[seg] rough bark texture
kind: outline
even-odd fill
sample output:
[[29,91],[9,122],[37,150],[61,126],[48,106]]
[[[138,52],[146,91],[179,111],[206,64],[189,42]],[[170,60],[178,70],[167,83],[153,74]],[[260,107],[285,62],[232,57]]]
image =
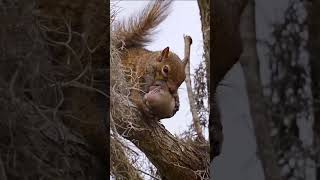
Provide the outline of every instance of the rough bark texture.
[[265,178],[267,180],[281,180],[280,170],[277,164],[277,158],[275,154],[274,148],[270,134],[271,130],[270,123],[269,124],[270,119],[266,110],[267,108],[265,99],[263,95],[262,83],[260,77],[260,70],[259,63],[256,46],[255,16],[255,11],[254,0],[249,0],[249,1],[242,15],[240,28],[243,45],[243,52],[240,59],[241,64],[243,69],[246,82],[246,86],[249,100],[250,111],[255,133],[257,145],[258,155],[260,158],[263,166]]
[[[175,137],[158,122],[147,119],[145,119],[137,113],[136,115],[138,118],[136,119],[131,116],[126,119],[116,118],[114,119],[117,126],[118,133],[135,144],[148,158],[157,168],[163,179],[189,179],[191,180],[201,178],[196,175],[198,174],[204,173],[208,166],[207,157],[208,152],[207,147],[203,147],[197,142],[193,143],[182,141]],[[113,98],[112,101],[117,102],[117,98]],[[132,111],[128,106],[127,112]],[[117,109],[115,104],[112,109]]]
[[[1,146],[0,167],[0,179],[104,179],[108,177],[107,168],[107,131],[106,114],[105,97],[96,91],[106,91],[106,42],[105,10],[106,4],[102,1],[94,1],[88,2],[83,0],[71,1],[51,1],[15,0],[13,1],[0,1],[1,28],[0,35],[1,39],[0,46],[1,55],[0,68],[0,101],[2,105],[0,111],[2,119],[0,127]],[[79,76],[84,69],[74,65],[80,61],[84,64],[90,63],[90,73],[86,72]],[[57,41],[66,41],[69,34],[73,35],[67,44],[48,42],[48,37]],[[103,43],[94,50],[89,50],[86,45],[94,48],[101,39]],[[89,76],[93,79],[90,84],[83,80]],[[72,33],[68,34],[66,24],[70,25]],[[85,43],[83,37],[78,35],[83,33],[87,36]],[[82,57],[80,51],[81,47],[84,47]],[[53,29],[45,29],[44,25]],[[82,80],[82,85],[77,82]]]
[[311,76],[312,82],[313,103],[314,117],[314,146],[317,150],[316,154],[317,172],[317,180],[320,180],[320,123],[320,60],[319,62],[320,56],[320,20],[319,22],[320,14],[320,0],[314,0],[307,3],[307,11],[308,15],[307,19],[309,35],[308,43],[308,47],[310,55],[309,57],[310,59]]
[[219,107],[217,107],[216,90],[220,82],[231,68],[239,59],[242,49],[239,27],[240,19],[241,14],[244,8],[247,3],[247,0],[212,0],[211,3],[211,10],[212,26],[211,24],[212,33],[210,36],[210,46],[212,49],[210,58],[212,59],[210,63],[210,69],[211,73],[210,80],[210,102],[212,103],[210,107],[209,128],[210,143],[211,147],[210,152],[210,156],[211,160],[220,153],[223,138],[222,129],[222,125],[220,121]]

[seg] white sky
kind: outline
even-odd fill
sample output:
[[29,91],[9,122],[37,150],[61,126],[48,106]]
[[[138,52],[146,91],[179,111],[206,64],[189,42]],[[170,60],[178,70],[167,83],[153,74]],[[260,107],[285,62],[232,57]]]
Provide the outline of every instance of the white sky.
[[[186,34],[191,36],[193,40],[193,43],[191,47],[191,73],[193,74],[193,69],[197,67],[202,58],[203,52],[203,43],[199,10],[197,1],[174,1],[171,7],[171,11],[165,21],[159,25],[154,36],[153,41],[150,45],[146,47],[147,49],[157,51],[161,50],[168,46],[170,47],[170,50],[177,54],[182,60],[184,53],[184,42],[183,35]],[[186,130],[188,125],[192,123],[191,113],[189,107],[189,103],[185,83],[184,83],[179,87],[180,109],[171,119],[165,119],[161,121],[170,132],[174,134],[179,134]],[[120,10],[116,17],[120,20],[138,12],[144,8],[149,1],[121,1],[116,4],[120,9]],[[205,132],[205,136],[208,137],[208,133],[206,128]]]

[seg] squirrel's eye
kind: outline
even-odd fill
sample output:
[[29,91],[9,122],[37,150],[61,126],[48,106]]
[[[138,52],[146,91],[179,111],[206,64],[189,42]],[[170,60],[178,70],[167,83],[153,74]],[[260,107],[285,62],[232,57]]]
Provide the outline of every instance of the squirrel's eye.
[[163,71],[163,75],[166,76],[168,75],[169,70],[168,66],[164,66],[162,70]]

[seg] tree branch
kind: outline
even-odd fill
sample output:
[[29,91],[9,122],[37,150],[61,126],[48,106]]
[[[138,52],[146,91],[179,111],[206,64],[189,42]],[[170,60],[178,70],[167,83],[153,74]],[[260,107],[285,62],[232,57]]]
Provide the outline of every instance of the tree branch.
[[[137,111],[135,114],[136,118],[132,118],[114,117],[118,132],[137,146],[149,159],[157,168],[162,176],[167,179],[197,179],[196,171],[207,169],[207,151],[187,142],[184,142],[175,137],[158,122],[143,118]],[[127,112],[133,111],[129,106]],[[113,98],[113,101],[118,102],[117,98]],[[113,106],[112,109],[116,110],[117,106]]]
[[194,95],[192,89],[190,73],[190,47],[192,43],[192,40],[190,36],[184,36],[185,47],[184,51],[185,55],[184,56],[184,61],[188,62],[186,65],[185,74],[186,72],[186,79],[185,79],[188,95],[189,102],[190,106],[190,110],[192,114],[193,124],[198,137],[200,141],[205,141],[205,139],[203,135],[200,123],[200,119],[198,114],[199,110],[197,109],[195,100]]

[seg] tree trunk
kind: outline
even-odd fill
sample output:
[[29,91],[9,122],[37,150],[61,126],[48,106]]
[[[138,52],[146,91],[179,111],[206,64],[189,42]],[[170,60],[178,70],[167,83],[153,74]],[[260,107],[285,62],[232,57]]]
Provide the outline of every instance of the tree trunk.
[[210,146],[210,158],[211,160],[216,156],[220,154],[222,143],[223,137],[222,130],[222,126],[220,118],[219,108],[217,105],[216,90],[220,82],[231,68],[239,59],[242,49],[239,27],[240,17],[244,8],[247,3],[247,0],[213,0],[211,6],[211,16],[213,24],[210,26],[212,30],[212,34],[210,37],[211,58],[210,69],[211,73],[210,80],[210,92],[211,96],[209,97],[212,104],[210,106],[209,127]]
[[316,156],[315,154],[316,159],[317,169],[317,180],[320,180],[320,60],[319,62],[320,56],[320,24],[319,20],[320,16],[320,0],[314,0],[307,3],[307,11],[308,15],[307,20],[309,34],[308,35],[309,39],[308,40],[308,46],[310,63],[312,84],[311,82],[313,98],[314,123],[313,127],[314,135],[314,146],[316,150]]
[[246,82],[246,86],[249,100],[249,105],[251,114],[251,118],[253,122],[257,145],[258,153],[262,163],[266,180],[281,180],[280,170],[277,164],[277,158],[275,154],[274,148],[272,144],[272,140],[270,135],[271,129],[269,125],[270,118],[266,112],[267,107],[265,103],[266,103],[263,93],[262,83],[260,77],[260,72],[259,63],[256,46],[255,16],[255,4],[254,0],[250,0],[246,7],[242,16],[240,28],[243,45],[243,52],[240,61],[243,69]]

